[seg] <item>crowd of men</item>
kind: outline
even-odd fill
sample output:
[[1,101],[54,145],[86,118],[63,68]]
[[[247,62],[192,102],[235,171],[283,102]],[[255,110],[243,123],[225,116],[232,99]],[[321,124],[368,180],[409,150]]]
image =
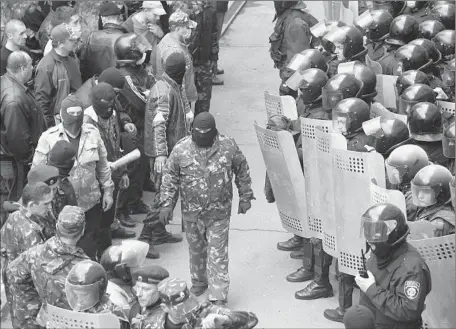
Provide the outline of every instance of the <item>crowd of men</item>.
[[[42,328],[52,324],[48,306],[88,313],[114,313],[123,328],[174,328],[253,327],[259,322],[254,313],[228,310],[226,306],[229,285],[228,266],[228,239],[233,179],[240,191],[239,212],[245,214],[254,198],[247,161],[234,140],[219,133],[213,116],[209,114],[212,86],[224,84],[219,76],[224,72],[218,65],[219,41],[228,1],[161,1],[98,2],[98,30],[88,32],[82,27],[80,6],[76,1],[30,2],[28,7],[6,23],[2,32],[1,65],[1,187],[2,196],[1,259],[2,279],[14,328]],[[170,278],[167,270],[158,266],[145,266],[145,258],[160,258],[153,245],[181,242],[183,238],[166,230],[181,191],[182,210],[189,247],[192,287],[177,278]],[[139,240],[127,241],[136,234],[126,228],[136,226],[131,214],[147,214]],[[144,188],[156,193],[149,207],[142,200]],[[194,296],[202,294],[209,290],[207,302],[199,303]],[[112,246],[112,238],[123,239],[120,245]]]
[[[348,151],[365,152],[377,152],[383,156],[386,173],[386,188],[401,191],[406,203],[406,212],[391,203],[380,203],[365,209],[361,219],[365,239],[372,254],[367,263],[367,271],[356,276],[339,271],[341,263],[335,263],[339,285],[339,307],[324,311],[324,317],[332,321],[344,322],[347,328],[421,328],[426,295],[431,291],[431,276],[429,268],[415,248],[405,241],[410,232],[407,222],[427,221],[433,224],[431,236],[440,237],[455,233],[455,180],[454,176],[455,140],[454,104],[455,100],[455,3],[451,1],[380,1],[358,2],[359,11],[352,25],[331,18],[319,23],[309,12],[304,3],[296,1],[274,1],[276,12],[274,33],[270,36],[270,54],[281,80],[279,91],[280,95],[295,98],[298,120],[291,119],[285,114],[271,114],[266,129],[291,132],[304,170],[308,216],[315,207],[321,212],[330,212],[332,204],[324,203],[319,209],[309,198],[318,198],[319,186],[330,183],[319,181],[312,186],[311,162],[320,160],[312,160],[304,130],[301,135],[301,120],[316,119],[306,126],[325,126],[324,120],[332,120],[332,131],[343,135]],[[285,277],[290,282],[311,282],[295,294],[296,299],[309,300],[330,297],[334,294],[329,278],[332,257],[322,239],[300,234],[277,244],[277,249],[291,252],[291,258],[304,260],[301,268]],[[273,183],[269,178],[277,166],[266,163],[268,169],[264,190],[268,202],[276,202],[275,193],[284,192],[279,181],[287,176],[281,176]],[[384,92],[379,99],[379,78],[396,75],[395,95]],[[360,305],[353,306],[353,291],[356,286],[361,290]],[[443,111],[440,101],[450,102],[453,111]],[[352,218],[348,230],[356,230],[358,219]],[[344,210],[336,208],[332,214],[337,217],[344,217]],[[357,208],[356,196],[348,196],[352,201],[347,207]],[[334,176],[334,186],[342,184],[343,178]],[[288,217],[285,203],[277,207]],[[384,111],[372,116],[373,109],[381,107]],[[390,97],[397,99],[395,104],[386,103]],[[333,174],[320,172],[327,179]],[[263,152],[267,152],[268,145],[265,141]],[[350,193],[347,185],[342,193]],[[296,179],[298,173],[289,173]],[[323,230],[323,235],[331,233]]]
[[[33,2],[22,14],[6,23],[2,36],[1,61],[1,152],[2,223],[1,234],[2,277],[14,328],[41,328],[49,325],[48,306],[88,313],[114,313],[124,328],[252,328],[259,322],[254,313],[226,309],[229,288],[228,261],[228,240],[234,181],[239,193],[238,213],[246,214],[254,197],[247,160],[234,140],[219,133],[214,117],[209,113],[213,85],[222,84],[218,62],[218,43],[227,2],[189,0],[170,3],[162,1],[100,2],[98,31],[83,31],[78,3],[65,1]],[[455,129],[454,114],[442,113],[438,100],[454,103],[455,61],[454,3],[450,1],[426,2],[374,1],[371,8],[362,8],[353,27],[339,21],[318,22],[300,1],[275,1],[276,23],[271,39],[271,57],[280,73],[279,95],[294,97],[299,117],[333,121],[333,130],[346,137],[348,151],[380,153],[384,158],[388,188],[401,191],[407,199],[406,215],[393,204],[378,204],[362,211],[363,233],[371,251],[366,272],[356,276],[339,271],[339,308],[323,312],[332,321],[344,322],[348,328],[421,328],[425,300],[431,289],[430,270],[416,249],[406,241],[410,221],[430,221],[436,237],[455,233],[454,197],[449,196],[454,186]],[[328,273],[333,257],[327,253],[321,239],[296,235],[278,245],[278,249],[292,252],[291,257],[303,260],[303,266],[287,277],[288,282],[311,282],[294,296],[306,300],[334,296]],[[183,238],[166,230],[179,196],[190,256],[191,288],[159,266],[144,266],[145,259],[161,257],[153,245],[181,242]],[[372,122],[370,112],[376,102],[378,73],[396,76],[397,104],[383,109],[397,117],[388,116]],[[307,161],[298,121],[279,114],[269,118],[267,129],[292,133],[301,162]],[[147,214],[139,240],[123,240],[120,245],[112,245],[112,238],[131,238],[136,235],[124,227],[135,227],[131,214]],[[268,201],[275,202],[273,177],[266,177],[265,194]],[[156,192],[150,207],[141,200],[145,187]],[[352,306],[355,285],[361,290],[360,305]],[[208,291],[208,302],[200,303],[194,298]],[[124,161],[138,148],[140,156],[129,163]],[[399,115],[408,116],[405,125]]]

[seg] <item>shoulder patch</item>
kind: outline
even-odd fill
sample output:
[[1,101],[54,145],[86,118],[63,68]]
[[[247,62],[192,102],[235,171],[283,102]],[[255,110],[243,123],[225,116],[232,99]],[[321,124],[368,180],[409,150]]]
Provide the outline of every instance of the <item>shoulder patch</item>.
[[416,281],[410,280],[408,281],[406,281],[404,285],[404,292],[407,298],[411,300],[413,300],[417,298],[419,294],[420,290],[420,283]]

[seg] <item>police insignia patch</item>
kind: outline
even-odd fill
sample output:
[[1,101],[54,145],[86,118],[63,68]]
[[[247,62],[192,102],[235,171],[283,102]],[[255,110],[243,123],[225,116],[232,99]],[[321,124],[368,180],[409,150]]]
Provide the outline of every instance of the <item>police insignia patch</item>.
[[404,292],[407,298],[411,300],[415,299],[419,294],[420,288],[420,283],[416,281],[406,281],[404,287]]

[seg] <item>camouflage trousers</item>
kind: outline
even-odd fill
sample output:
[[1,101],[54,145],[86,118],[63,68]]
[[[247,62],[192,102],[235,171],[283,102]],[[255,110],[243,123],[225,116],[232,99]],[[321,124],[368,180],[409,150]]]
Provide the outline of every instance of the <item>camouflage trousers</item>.
[[212,93],[212,80],[211,63],[212,62],[208,61],[204,63],[199,65],[194,65],[195,80],[195,84],[197,91],[198,95],[198,99],[195,104],[195,110],[194,114],[196,118],[196,115],[202,112],[209,112],[210,108],[210,104]]
[[223,219],[203,218],[193,222],[186,221],[186,235],[189,247],[191,281],[194,286],[208,286],[209,292],[208,296],[210,301],[219,300],[226,301],[228,293],[230,281],[228,271],[228,266],[229,262],[228,255],[229,225],[229,219]]

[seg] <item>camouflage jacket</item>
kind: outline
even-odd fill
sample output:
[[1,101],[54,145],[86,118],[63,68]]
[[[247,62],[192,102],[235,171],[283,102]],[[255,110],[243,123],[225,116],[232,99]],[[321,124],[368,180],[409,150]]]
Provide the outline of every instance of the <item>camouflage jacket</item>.
[[187,125],[186,116],[191,110],[187,103],[183,100],[183,87],[174,82],[165,72],[161,79],[152,87],[147,101],[145,117],[145,123],[144,152],[148,157],[167,156],[170,154],[175,144],[181,139],[188,135],[190,129]]
[[52,226],[50,221],[40,219],[35,216],[27,216],[25,208],[21,208],[10,215],[0,231],[0,240],[2,263],[2,270],[6,270],[7,265],[17,258],[23,252],[34,246],[44,242],[55,234],[55,227]]
[[147,307],[142,313],[141,311],[141,307],[138,302],[133,305],[130,312],[130,317],[129,315],[131,325],[130,329],[149,329],[154,328],[156,320],[164,313],[160,305],[160,301],[151,307]]
[[108,295],[106,293],[102,298],[100,302],[91,308],[83,312],[87,313],[96,314],[107,313],[111,313],[117,316],[121,323],[121,329],[128,329],[129,327],[129,322],[127,317],[122,309],[118,306],[111,302]]
[[15,317],[18,318],[23,327],[26,324],[38,324],[45,327],[47,321],[46,304],[48,303],[54,306],[66,309],[71,309],[68,303],[65,292],[65,280],[72,267],[78,262],[89,259],[81,248],[64,244],[58,237],[53,237],[44,243],[36,246],[24,252],[9,265],[6,273],[9,280],[10,287],[13,298],[13,303],[12,307]]
[[451,204],[439,204],[431,206],[422,208],[423,207],[418,207],[414,217],[413,221],[418,221],[425,220],[430,222],[436,225],[435,236],[443,236],[455,233],[455,222],[456,222],[454,209],[452,208]]
[[164,208],[173,209],[178,197],[179,189],[181,194],[181,204],[183,219],[189,221],[195,221],[203,215],[211,216],[218,219],[228,219],[231,214],[233,191],[232,185],[233,173],[235,177],[235,183],[238,189],[240,202],[245,202],[255,199],[252,188],[249,167],[246,159],[233,138],[218,134],[212,147],[205,149],[197,147],[190,136],[183,139],[174,147],[164,169],[161,188],[160,206]]
[[[78,204],[84,211],[87,211],[96,205],[100,200],[101,197],[100,184],[103,189],[104,194],[113,194],[114,184],[111,178],[111,170],[108,164],[106,148],[98,130],[93,125],[87,124],[83,124],[76,161],[70,173],[69,179],[74,187]],[[32,168],[37,165],[47,163],[48,154],[58,140],[64,140],[69,141],[62,124],[52,127],[42,134],[39,140],[37,148],[33,159]]]

